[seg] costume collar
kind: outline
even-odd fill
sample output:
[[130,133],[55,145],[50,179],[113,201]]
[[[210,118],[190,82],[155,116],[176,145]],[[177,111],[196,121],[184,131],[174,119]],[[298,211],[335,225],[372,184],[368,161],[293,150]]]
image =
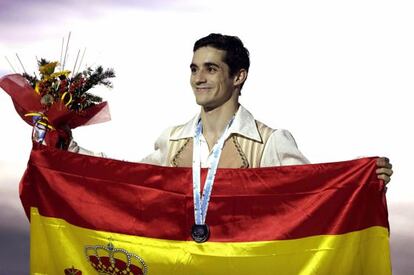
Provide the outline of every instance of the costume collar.
[[[240,105],[237,111],[233,122],[229,130],[229,134],[237,134],[256,141],[263,142],[257,128],[255,119],[251,113],[246,109]],[[176,131],[170,136],[169,140],[178,140],[186,138],[193,138],[197,124],[200,118],[200,114],[197,114],[195,117],[185,124],[184,124],[182,128]]]

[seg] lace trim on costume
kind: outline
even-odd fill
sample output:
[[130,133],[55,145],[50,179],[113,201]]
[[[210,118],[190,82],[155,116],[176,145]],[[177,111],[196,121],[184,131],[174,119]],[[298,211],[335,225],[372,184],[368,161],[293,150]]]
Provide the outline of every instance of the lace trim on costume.
[[233,135],[232,138],[232,140],[238,152],[240,157],[241,157],[243,163],[241,167],[242,168],[247,168],[249,167],[249,163],[246,156],[243,151],[241,147],[241,146],[237,140],[237,139],[236,135]]
[[171,161],[171,165],[174,167],[178,167],[177,161],[178,161],[180,155],[187,145],[189,143],[190,139],[191,138],[186,138],[185,142],[177,152],[174,157]]

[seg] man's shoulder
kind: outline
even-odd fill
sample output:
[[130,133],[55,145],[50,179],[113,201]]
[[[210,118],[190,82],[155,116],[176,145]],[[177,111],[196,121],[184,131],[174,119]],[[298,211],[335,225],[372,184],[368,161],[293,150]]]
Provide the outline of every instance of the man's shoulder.
[[274,132],[278,130],[274,128],[269,126],[261,121],[258,120],[254,118],[253,117],[257,130],[262,138],[263,140],[263,136],[264,136],[268,137],[266,139]]
[[277,130],[260,121],[255,119],[256,126],[259,131],[259,132],[264,131],[270,131],[272,132]]
[[276,131],[276,130],[270,127],[264,123],[255,119],[255,122],[257,130],[260,136],[261,142],[261,143],[266,144],[271,135]]

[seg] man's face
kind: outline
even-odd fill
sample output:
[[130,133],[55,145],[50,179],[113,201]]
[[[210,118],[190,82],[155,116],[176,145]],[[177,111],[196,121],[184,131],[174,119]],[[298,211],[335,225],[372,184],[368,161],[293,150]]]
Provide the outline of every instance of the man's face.
[[223,60],[225,56],[225,51],[208,46],[206,47],[202,47],[195,51],[193,57],[190,67],[191,71],[191,76],[190,80],[197,104],[198,104],[207,109],[213,109],[222,105],[232,97],[235,87],[233,79],[235,77],[230,77],[229,72],[229,67]]

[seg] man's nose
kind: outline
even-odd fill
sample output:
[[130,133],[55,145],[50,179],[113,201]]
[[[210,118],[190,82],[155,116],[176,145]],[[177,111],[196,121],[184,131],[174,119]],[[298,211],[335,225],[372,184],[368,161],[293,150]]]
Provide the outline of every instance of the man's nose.
[[197,72],[196,72],[194,76],[194,80],[196,84],[205,83],[206,81],[205,73],[201,70]]

